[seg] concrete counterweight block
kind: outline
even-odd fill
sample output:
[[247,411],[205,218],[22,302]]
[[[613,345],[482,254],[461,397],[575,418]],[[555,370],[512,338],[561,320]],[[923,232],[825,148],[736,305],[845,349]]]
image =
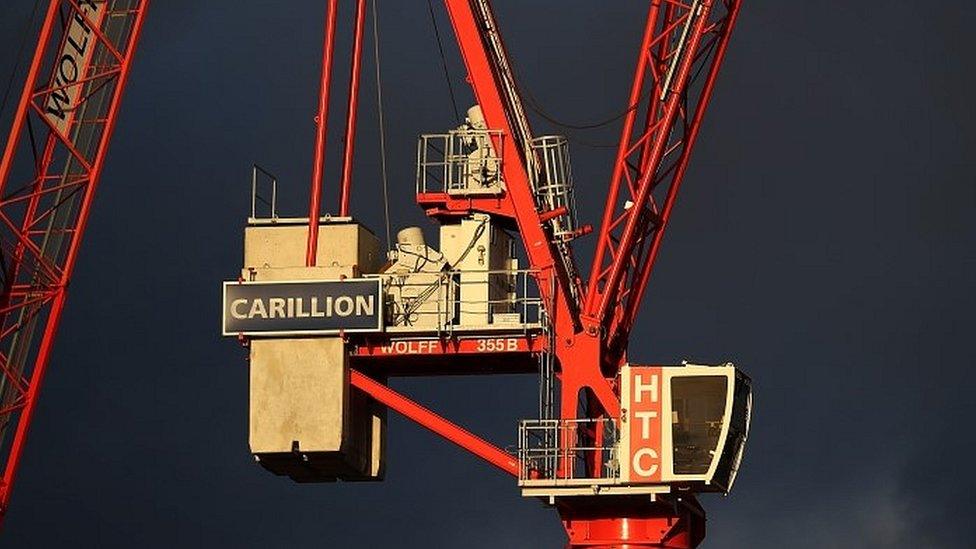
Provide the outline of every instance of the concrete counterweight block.
[[300,339],[264,339],[251,341],[250,400],[250,426],[249,441],[251,450],[265,468],[279,475],[286,475],[300,482],[317,482],[339,480],[379,480],[383,475],[382,445],[385,426],[385,410],[366,396],[350,389],[348,382],[348,355],[341,338],[304,338]]
[[[311,337],[275,336],[251,338],[250,344],[249,443],[252,452],[262,466],[278,475],[286,475],[299,482],[326,482],[338,480],[382,480],[387,409],[349,386],[349,350],[341,337],[326,335]],[[348,218],[322,219],[316,267],[305,267],[305,249],[308,231],[307,220],[279,220],[271,224],[257,224],[246,227],[242,276],[246,281],[261,282],[310,280],[336,280],[376,273],[380,265],[378,239],[361,225]]]

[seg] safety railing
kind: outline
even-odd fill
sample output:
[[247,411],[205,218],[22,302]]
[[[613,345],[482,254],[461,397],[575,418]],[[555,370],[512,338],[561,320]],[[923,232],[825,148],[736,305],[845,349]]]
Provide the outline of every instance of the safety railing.
[[502,163],[504,156],[502,131],[491,130],[459,129],[443,134],[429,134],[421,135],[418,142],[416,184],[416,193],[444,193],[455,195],[500,194],[504,189],[502,174]]
[[546,319],[541,298],[534,289],[534,282],[530,282],[533,270],[496,270],[474,271],[447,270],[438,272],[386,273],[365,276],[382,279],[387,308],[385,325],[387,329],[447,332],[468,328],[501,329],[516,330],[545,327]]
[[[251,215],[251,220],[266,219],[274,220],[278,219],[277,210],[277,180],[276,176],[255,163],[252,168],[251,203]],[[266,207],[267,215],[259,217],[259,205]],[[258,187],[265,187],[263,193]]]
[[543,211],[554,211],[564,209],[564,213],[552,219],[551,224],[554,237],[558,239],[570,239],[577,236],[577,215],[574,194],[574,186],[567,138],[562,136],[552,135],[535,138],[532,142],[533,157],[538,164],[537,169],[532,171],[534,188],[539,209]]
[[551,484],[568,483],[575,480],[590,482],[601,479],[610,481],[619,478],[617,448],[619,440],[618,420],[613,418],[584,418],[580,419],[542,419],[524,420],[520,423],[518,455],[520,463],[520,482],[527,483]]

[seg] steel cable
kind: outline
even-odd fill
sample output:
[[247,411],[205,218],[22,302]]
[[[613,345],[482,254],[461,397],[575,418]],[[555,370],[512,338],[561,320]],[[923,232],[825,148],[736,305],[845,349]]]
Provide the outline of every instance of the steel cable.
[[460,114],[447,63],[442,41],[431,0],[427,0],[428,8],[435,35],[444,74],[446,80],[456,119],[459,124],[463,121]]
[[15,63],[8,79],[2,99],[0,99],[0,119],[1,119],[7,103],[8,99],[21,64],[25,47],[31,30],[33,29],[40,4],[40,0],[35,0],[30,17],[22,33],[17,53],[15,59]]
[[383,196],[386,239],[387,250],[391,248],[391,228],[389,204],[387,166],[385,131],[384,114],[382,95],[381,70],[379,50],[378,21],[376,0],[372,0],[371,4],[372,18],[373,50],[375,66],[376,95],[378,119],[378,130],[380,149],[381,177]]

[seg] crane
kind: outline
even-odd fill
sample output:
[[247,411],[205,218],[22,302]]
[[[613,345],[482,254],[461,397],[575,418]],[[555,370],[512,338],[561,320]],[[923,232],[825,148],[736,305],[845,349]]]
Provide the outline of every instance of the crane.
[[[696,547],[704,537],[704,512],[695,494],[730,490],[741,461],[751,414],[750,379],[733,365],[642,365],[627,356],[629,338],[739,12],[740,0],[651,0],[600,228],[578,223],[568,141],[563,136],[534,134],[489,0],[444,0],[476,100],[462,126],[418,138],[415,199],[439,228],[440,246],[429,245],[418,227],[401,229],[392,250],[381,253],[378,239],[349,213],[367,1],[356,0],[337,215],[322,215],[322,187],[339,0],[328,0],[308,217],[279,217],[275,177],[255,166],[241,275],[224,284],[223,332],[247,346],[251,373],[249,441],[254,458],[267,470],[303,482],[346,480],[374,481],[383,479],[387,409],[400,413],[514,477],[523,493],[557,509],[571,546]],[[67,290],[149,2],[145,0],[50,0],[0,165],[0,455],[4,456],[0,493],[0,513],[5,511],[67,295]],[[517,453],[508,452],[389,387],[391,377],[533,372],[539,378],[539,416],[519,424]],[[578,240],[591,234],[597,241],[589,275],[584,278],[573,252]],[[270,186],[270,203],[258,190]]]
[[[475,100],[463,124],[445,132],[420,135],[417,148],[416,201],[439,226],[440,246],[429,245],[420,227],[405,227],[384,257],[376,237],[349,213],[366,0],[356,0],[338,204],[335,215],[323,214],[321,198],[338,1],[328,1],[308,218],[281,217],[275,204],[277,180],[269,178],[271,202],[259,196],[258,170],[252,182],[252,209],[244,234],[244,264],[238,279],[224,283],[223,335],[237,337],[250,351],[250,449],[263,468],[299,482],[382,480],[387,409],[401,414],[516,478],[523,496],[537,498],[558,510],[571,547],[696,547],[704,537],[704,512],[695,495],[702,492],[729,492],[739,469],[751,417],[751,380],[733,364],[643,365],[629,361],[627,345],[740,10],[740,0],[651,0],[589,275],[583,279],[573,252],[577,240],[595,231],[577,220],[567,138],[533,133],[490,0],[444,0]],[[504,450],[389,387],[391,377],[535,372],[539,379],[539,417],[521,421],[516,455]]]
[[0,376],[0,517],[8,509],[11,492],[67,297],[69,285],[116,120],[149,0],[51,0],[41,25],[40,34],[0,163]]

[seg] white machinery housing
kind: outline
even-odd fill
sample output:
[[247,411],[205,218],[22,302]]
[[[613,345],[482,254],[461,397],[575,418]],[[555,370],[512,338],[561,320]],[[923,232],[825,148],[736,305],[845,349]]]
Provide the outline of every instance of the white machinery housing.
[[440,225],[440,249],[427,245],[419,228],[412,227],[400,231],[392,263],[377,276],[382,278],[388,301],[387,331],[404,332],[427,332],[436,331],[510,329],[538,321],[538,302],[533,303],[532,312],[528,311],[527,297],[519,293],[520,280],[529,274],[519,270],[512,237],[493,223],[489,214],[474,214],[455,223]]

